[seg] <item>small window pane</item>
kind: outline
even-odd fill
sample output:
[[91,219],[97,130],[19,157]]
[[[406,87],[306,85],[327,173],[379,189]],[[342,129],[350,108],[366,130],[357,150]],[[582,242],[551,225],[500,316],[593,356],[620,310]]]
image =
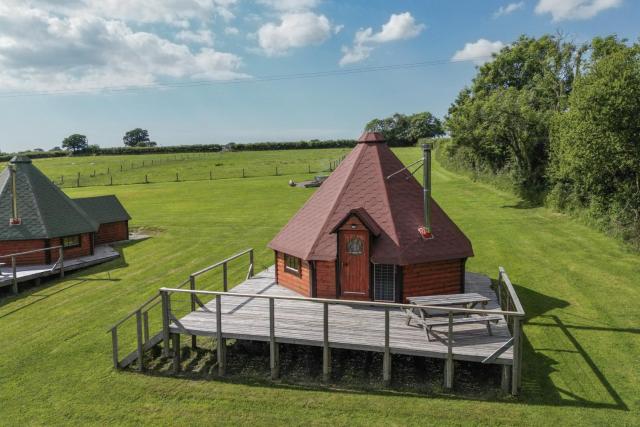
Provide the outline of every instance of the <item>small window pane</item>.
[[395,301],[395,265],[381,264],[374,264],[374,294],[375,300],[384,301]]
[[351,254],[352,255],[359,255],[363,253],[363,244],[364,246],[363,240],[357,237],[352,237],[347,243],[347,253]]
[[285,260],[285,270],[290,272],[299,273],[300,271],[300,266],[301,262],[300,258],[295,257],[288,255],[285,254],[284,258]]
[[81,241],[80,239],[80,235],[76,235],[72,236],[67,236],[62,238],[62,245],[64,248],[68,248],[80,246]]

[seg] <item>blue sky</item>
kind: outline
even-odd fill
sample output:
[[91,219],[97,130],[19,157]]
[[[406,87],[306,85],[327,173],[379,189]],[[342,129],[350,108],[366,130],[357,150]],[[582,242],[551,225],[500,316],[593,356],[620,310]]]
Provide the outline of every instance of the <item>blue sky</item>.
[[[489,54],[524,34],[534,36],[562,31],[568,39],[583,43],[596,35],[616,34],[634,41],[639,38],[640,2],[629,0],[526,0],[522,1],[476,0],[458,1],[214,0],[3,0],[0,6],[0,125],[2,129],[1,151],[54,147],[70,133],[84,133],[94,145],[119,146],[126,130],[143,126],[160,145],[192,144],[357,137],[368,119],[394,114],[429,110],[441,118],[460,89],[471,81],[477,64],[488,59]],[[312,78],[258,81],[264,77],[426,62],[437,62],[425,67]],[[203,81],[211,84],[188,86]]]

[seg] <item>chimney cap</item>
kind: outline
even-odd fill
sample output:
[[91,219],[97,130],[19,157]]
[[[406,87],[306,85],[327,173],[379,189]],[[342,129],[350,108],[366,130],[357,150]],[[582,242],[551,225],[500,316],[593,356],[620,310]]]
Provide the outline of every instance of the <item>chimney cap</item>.
[[381,143],[385,142],[385,139],[382,133],[376,132],[364,132],[360,137],[358,140],[358,143]]
[[32,161],[29,157],[25,156],[19,156],[14,156],[10,161],[11,164],[24,163],[32,163]]

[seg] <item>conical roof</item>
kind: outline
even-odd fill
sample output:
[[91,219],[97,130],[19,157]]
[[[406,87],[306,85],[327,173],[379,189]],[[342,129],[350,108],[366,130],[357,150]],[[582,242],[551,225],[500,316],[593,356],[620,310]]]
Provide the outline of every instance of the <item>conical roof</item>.
[[379,235],[373,239],[371,256],[373,263],[404,265],[473,256],[472,246],[469,240],[432,198],[432,239],[424,239],[417,230],[424,224],[423,188],[411,174],[405,171],[387,179],[390,175],[404,167],[400,160],[396,157],[379,135],[361,137],[359,143],[289,222],[268,245],[272,249],[307,260],[336,260],[337,237],[333,230],[351,211],[362,216],[364,211],[377,226]]
[[[88,216],[76,203],[65,194],[40,171],[34,166],[29,158],[24,156],[17,156],[10,160],[11,165],[3,170],[0,174],[0,240],[20,240],[43,239],[73,235],[97,231],[99,224]],[[9,167],[14,167],[16,172],[16,187],[18,215],[22,223],[18,225],[10,225],[9,220],[13,216],[12,201],[12,179]]]

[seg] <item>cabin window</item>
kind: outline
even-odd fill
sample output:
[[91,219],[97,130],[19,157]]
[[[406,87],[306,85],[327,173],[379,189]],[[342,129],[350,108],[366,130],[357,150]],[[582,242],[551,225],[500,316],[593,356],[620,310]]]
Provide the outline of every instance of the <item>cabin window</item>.
[[81,246],[81,236],[79,235],[74,235],[72,236],[67,236],[62,238],[62,244],[63,248],[67,249],[68,248],[72,248]]
[[395,276],[396,272],[395,265],[385,264],[374,264],[373,272],[374,274],[374,299],[380,301],[395,301]]
[[363,240],[357,237],[352,237],[347,243],[347,253],[351,254],[352,255],[361,255],[363,252],[363,248],[364,244]]
[[301,268],[300,270],[301,263],[301,259],[296,257],[295,257],[285,254],[284,257],[285,267],[285,271],[299,275],[300,275]]

